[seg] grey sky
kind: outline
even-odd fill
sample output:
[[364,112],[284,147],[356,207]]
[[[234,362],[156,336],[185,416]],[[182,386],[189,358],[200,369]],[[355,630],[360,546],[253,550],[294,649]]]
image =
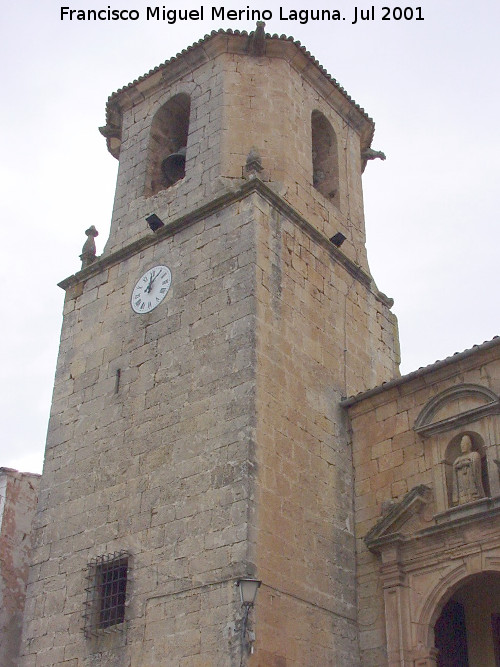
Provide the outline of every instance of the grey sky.
[[[500,237],[497,208],[500,146],[497,117],[500,101],[498,80],[500,3],[493,1],[422,0],[419,4],[424,21],[381,21],[383,3],[374,4],[377,20],[352,25],[354,2],[314,3],[314,8],[339,9],[347,20],[301,23],[279,19],[279,2],[252,2],[251,8],[270,9],[274,17],[266,25],[267,32],[294,35],[377,123],[373,147],[386,153],[387,161],[370,163],[364,174],[365,208],[370,265],[379,288],[395,300],[394,311],[399,319],[404,373],[500,334],[497,296]],[[99,229],[98,252],[102,250],[109,228],[117,166],[97,128],[104,123],[104,105],[109,94],[171,57],[215,28],[254,29],[254,21],[209,21],[210,7],[247,8],[247,3],[205,4],[205,20],[171,24],[145,20],[146,3],[123,1],[110,7],[138,9],[142,17],[136,22],[60,21],[61,2],[22,0],[2,8],[0,51],[3,64],[1,118],[2,133],[0,158],[3,229],[0,270],[3,289],[2,364],[2,434],[0,465],[37,472],[41,467],[59,335],[63,293],[55,284],[78,269],[85,229],[92,223]],[[81,2],[69,8],[107,8],[109,3]],[[284,15],[306,6],[283,1]],[[200,8],[199,2],[166,6]]]

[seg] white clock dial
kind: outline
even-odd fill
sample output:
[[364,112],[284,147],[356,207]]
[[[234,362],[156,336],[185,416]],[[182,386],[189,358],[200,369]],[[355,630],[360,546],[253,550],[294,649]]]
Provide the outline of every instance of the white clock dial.
[[171,283],[171,272],[169,268],[163,265],[159,265],[152,268],[145,272],[137,282],[133,290],[131,300],[131,305],[134,312],[141,314],[150,312],[161,303],[169,291]]

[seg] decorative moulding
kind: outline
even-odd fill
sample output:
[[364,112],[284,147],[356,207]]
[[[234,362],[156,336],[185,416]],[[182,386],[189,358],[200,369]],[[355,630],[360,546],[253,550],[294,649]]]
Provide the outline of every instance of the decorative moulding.
[[[491,414],[500,414],[500,401],[497,395],[486,387],[474,384],[462,384],[450,388],[442,392],[428,402],[415,421],[414,430],[423,437],[427,437],[456,428]],[[483,401],[483,405],[464,411],[450,417],[436,421],[431,421],[440,409],[450,402],[471,397]]]
[[427,505],[431,499],[431,489],[426,485],[421,484],[412,489],[381,518],[366,535],[364,539],[367,546],[370,550],[377,551],[383,544],[392,543],[396,541],[403,541],[406,537],[401,531],[402,526],[421,511],[422,507]]
[[[429,486],[419,485],[409,491],[400,502],[394,505],[389,512],[378,521],[367,534],[364,539],[366,546],[373,552],[379,553],[389,548],[397,545],[401,546],[416,539],[433,538],[440,534],[444,535],[459,528],[472,524],[477,525],[479,521],[490,521],[500,516],[500,497],[482,499],[452,508],[434,515],[432,525],[415,529],[415,525],[412,521],[432,499],[432,492]],[[410,532],[404,531],[405,525],[413,528]]]
[[436,524],[442,524],[448,522],[456,522],[465,519],[469,519],[477,516],[496,513],[500,510],[500,497],[491,498],[487,497],[464,504],[453,507],[443,512],[438,513],[434,517]]
[[348,273],[371,291],[377,299],[385,303],[390,300],[377,290],[370,276],[332,244],[329,239],[304,218],[278,194],[273,191],[270,186],[256,177],[243,182],[241,186],[234,190],[224,192],[219,196],[196,209],[173,220],[169,221],[155,232],[151,234],[145,225],[145,236],[110,254],[97,257],[95,261],[84,269],[60,282],[58,286],[65,290],[85,281],[104,270],[118,263],[142,250],[155,244],[160,240],[171,236],[180,230],[193,224],[239,201],[253,193],[257,193],[306,233],[312,239],[326,250],[334,261],[342,265]]

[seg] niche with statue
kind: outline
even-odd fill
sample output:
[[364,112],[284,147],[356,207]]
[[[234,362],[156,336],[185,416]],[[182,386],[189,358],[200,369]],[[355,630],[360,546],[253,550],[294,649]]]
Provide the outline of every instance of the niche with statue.
[[423,440],[427,459],[432,469],[432,482],[436,513],[439,521],[461,516],[465,513],[481,511],[482,506],[500,505],[500,399],[488,386],[472,383],[465,383],[451,386],[431,398],[422,409],[415,421],[414,428]]

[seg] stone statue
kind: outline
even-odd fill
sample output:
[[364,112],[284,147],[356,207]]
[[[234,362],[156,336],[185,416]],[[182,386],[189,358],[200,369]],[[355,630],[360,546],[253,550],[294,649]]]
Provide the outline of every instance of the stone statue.
[[98,236],[98,232],[93,224],[92,226],[85,231],[87,238],[83,246],[82,251],[80,258],[82,262],[82,269],[86,268],[96,260],[96,247],[94,239]]
[[453,505],[458,505],[470,502],[485,497],[481,476],[481,459],[480,454],[472,449],[472,443],[471,439],[468,435],[464,435],[461,440],[460,447],[462,454],[457,457],[453,464],[453,475],[452,498]]
[[261,21],[257,21],[256,30],[252,33],[250,33],[249,53],[254,56],[260,56],[264,55],[265,49],[265,23]]

